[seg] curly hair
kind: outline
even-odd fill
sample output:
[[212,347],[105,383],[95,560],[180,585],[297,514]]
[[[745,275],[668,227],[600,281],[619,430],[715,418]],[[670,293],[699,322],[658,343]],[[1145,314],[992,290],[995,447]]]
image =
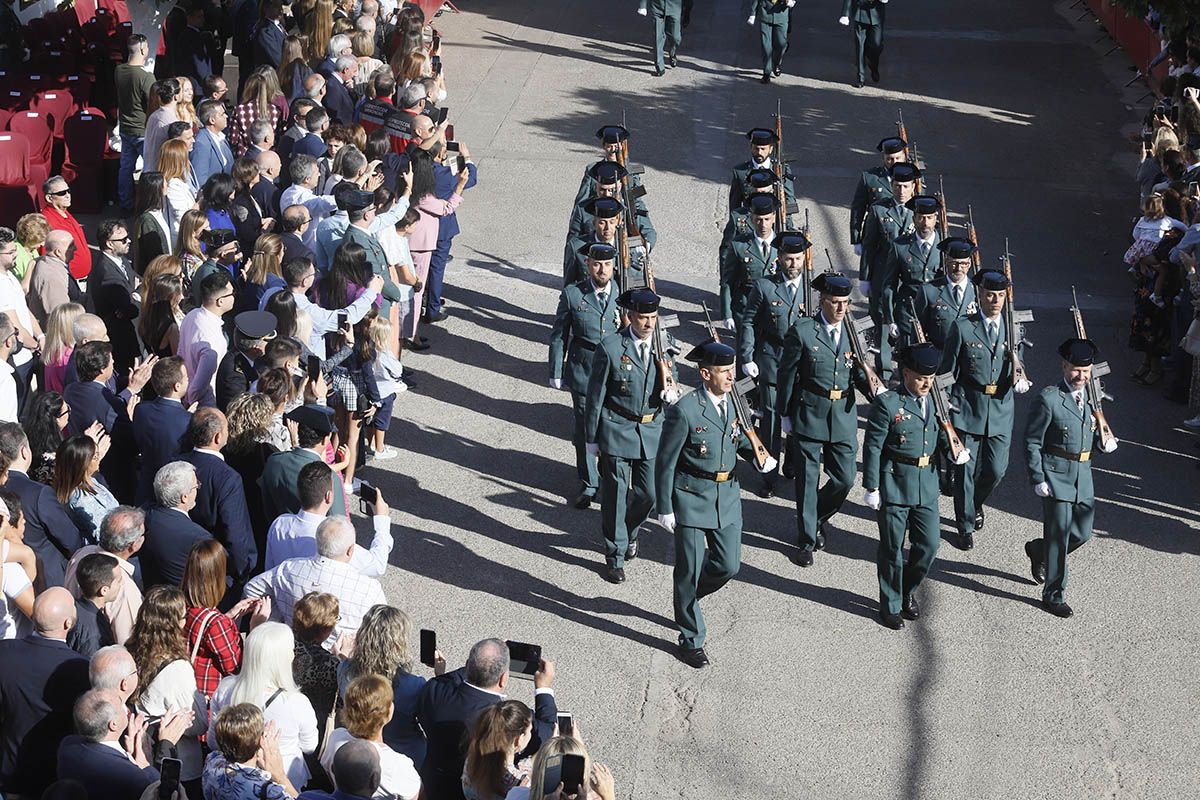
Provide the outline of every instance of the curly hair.
[[226,449],[236,454],[249,452],[255,444],[264,439],[270,427],[274,413],[274,403],[265,395],[257,393],[245,393],[232,400],[227,409],[227,416],[229,431],[229,438]]
[[183,592],[176,587],[159,585],[150,589],[146,594],[126,646],[134,659],[139,671],[139,684],[133,700],[137,701],[161,669],[176,660],[187,660],[189,656],[186,637],[180,622],[185,618],[187,606]]
[[413,626],[407,614],[396,608],[382,604],[371,607],[364,616],[356,637],[354,655],[347,664],[349,678],[371,675],[378,675],[391,681],[397,671],[410,672],[414,664],[407,644]]

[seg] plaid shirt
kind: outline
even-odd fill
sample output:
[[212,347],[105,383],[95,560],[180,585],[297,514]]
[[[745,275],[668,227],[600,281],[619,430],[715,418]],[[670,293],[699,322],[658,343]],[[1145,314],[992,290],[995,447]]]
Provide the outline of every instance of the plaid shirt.
[[[253,102],[239,104],[235,108],[226,133],[229,145],[237,158],[242,157],[251,144],[248,138],[249,127],[259,118],[257,105]],[[270,116],[269,120],[274,130],[279,133],[283,114],[277,105],[271,104],[270,109]]]
[[197,686],[207,699],[211,697],[223,677],[236,673],[240,666],[242,654],[242,644],[240,634],[234,622],[223,613],[209,614],[212,609],[188,608],[185,627],[190,654],[196,647],[196,642],[206,617],[210,617],[193,664]]
[[294,606],[305,594],[315,591],[332,594],[339,599],[340,615],[334,631],[324,644],[328,650],[340,634],[354,635],[360,626],[364,614],[373,606],[388,603],[378,580],[364,576],[351,564],[319,556],[309,558],[291,558],[250,580],[243,594],[249,599],[268,595],[273,598],[272,617],[291,625]]

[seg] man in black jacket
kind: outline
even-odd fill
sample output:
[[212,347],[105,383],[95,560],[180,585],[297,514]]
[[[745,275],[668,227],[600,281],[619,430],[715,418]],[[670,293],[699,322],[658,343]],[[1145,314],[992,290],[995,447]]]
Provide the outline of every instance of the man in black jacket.
[[135,322],[139,314],[139,306],[132,296],[137,288],[137,277],[127,256],[130,250],[130,235],[120,220],[105,220],[99,227],[97,236],[99,251],[93,255],[91,271],[88,282],[88,294],[96,313],[104,322],[112,345],[115,370],[117,374],[125,374],[131,369],[140,352]]
[[114,636],[104,608],[117,596],[117,591],[126,576],[115,557],[105,553],[92,553],[80,560],[75,572],[75,578],[79,586],[80,596],[75,599],[76,613],[76,622],[67,636],[67,644],[80,655],[89,659],[102,647],[114,644]]
[[277,321],[273,312],[253,310],[240,312],[235,319],[234,347],[227,352],[218,367],[216,378],[216,405],[224,412],[235,398],[248,391],[250,387],[258,378],[257,361],[263,357],[267,343],[275,337]]

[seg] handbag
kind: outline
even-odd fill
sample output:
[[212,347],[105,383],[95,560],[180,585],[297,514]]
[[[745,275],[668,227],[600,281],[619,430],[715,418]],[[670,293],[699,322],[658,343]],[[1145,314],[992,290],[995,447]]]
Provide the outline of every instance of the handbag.
[[1180,343],[1181,348],[1190,355],[1194,357],[1200,357],[1200,318],[1194,318]]

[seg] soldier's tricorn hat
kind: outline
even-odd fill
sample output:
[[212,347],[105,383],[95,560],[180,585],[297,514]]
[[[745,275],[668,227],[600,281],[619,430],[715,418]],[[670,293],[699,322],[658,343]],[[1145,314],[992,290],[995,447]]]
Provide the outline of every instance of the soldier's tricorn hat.
[[588,258],[599,261],[612,260],[616,258],[616,248],[612,245],[599,242],[590,242],[583,245],[579,250],[580,254]]
[[1009,280],[1003,273],[996,270],[982,270],[973,277],[973,282],[980,288],[986,291],[1000,291],[1007,290],[1009,286]]
[[938,213],[941,208],[941,203],[938,197],[931,195],[916,195],[904,204],[905,206],[915,214],[925,215]]
[[332,410],[324,406],[313,404],[304,404],[292,410],[285,415],[287,419],[294,421],[301,425],[326,434],[334,432],[336,428],[334,423]]
[[685,356],[686,360],[704,366],[729,366],[736,363],[736,350],[729,345],[709,339],[709,340],[696,346]]
[[585,211],[595,217],[606,219],[618,217],[624,212],[624,208],[620,201],[615,198],[605,197],[593,197],[584,202],[583,207]]
[[334,188],[333,195],[338,208],[347,211],[360,211],[374,204],[374,196],[372,192],[363,191],[355,183],[348,181],[342,181]]
[[[947,258],[958,259],[969,258],[975,251],[976,247],[967,239],[963,237],[948,237],[939,243],[938,248]],[[920,213],[931,213],[929,212],[917,212]]]
[[597,138],[606,144],[614,144],[626,141],[629,137],[629,131],[624,127],[620,125],[605,125],[598,129],[596,133]]
[[850,279],[836,272],[827,272],[817,276],[812,283],[812,287],[822,294],[834,297],[849,297],[852,291],[852,283]]
[[779,207],[778,199],[772,194],[756,194],[751,197],[748,202],[748,206],[752,214],[760,216],[770,214],[776,212]]
[[774,248],[780,253],[793,254],[802,253],[811,247],[811,243],[802,231],[789,231],[781,232],[775,236],[771,243]]
[[761,127],[752,129],[746,133],[746,137],[753,145],[768,145],[777,143],[778,139],[774,131],[770,129]]
[[277,319],[274,312],[251,310],[239,313],[235,318],[235,324],[237,332],[246,339],[266,339],[273,338],[276,332],[277,324]]
[[893,165],[890,169],[890,176],[893,181],[902,182],[910,182],[915,181],[922,176],[919,168],[908,162],[900,162]]
[[1060,356],[1066,361],[1074,366],[1088,366],[1093,365],[1099,353],[1098,347],[1092,340],[1072,337],[1063,342],[1058,349]]
[[941,358],[941,352],[934,344],[927,342],[923,343],[917,343],[904,348],[900,355],[900,365],[922,376],[928,376],[936,374]]
[[881,139],[877,146],[877,150],[882,153],[889,154],[894,154],[905,150],[907,146],[905,140],[898,136],[892,136]]
[[647,288],[628,289],[616,299],[619,306],[632,312],[646,314],[655,313],[659,310],[660,297],[653,291]]
[[626,168],[615,162],[611,161],[599,161],[592,165],[588,171],[589,175],[601,185],[612,185],[621,181],[628,173]]
[[772,170],[764,168],[753,168],[747,174],[747,183],[756,188],[764,188],[772,185],[776,183],[777,179],[775,174]]

